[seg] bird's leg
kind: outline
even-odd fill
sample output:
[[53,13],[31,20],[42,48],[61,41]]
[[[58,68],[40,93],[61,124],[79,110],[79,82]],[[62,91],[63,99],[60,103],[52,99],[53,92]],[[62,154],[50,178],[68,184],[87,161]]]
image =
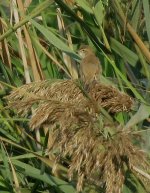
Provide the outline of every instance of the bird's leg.
[[84,83],[84,87],[85,91],[89,92],[89,91],[92,85],[93,87],[97,82],[97,80],[95,79]]

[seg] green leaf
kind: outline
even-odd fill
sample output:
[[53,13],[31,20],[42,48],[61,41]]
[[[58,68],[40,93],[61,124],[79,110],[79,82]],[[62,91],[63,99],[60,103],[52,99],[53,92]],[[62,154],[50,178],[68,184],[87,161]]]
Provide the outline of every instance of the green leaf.
[[5,174],[4,175],[6,176],[4,176],[6,180],[7,182],[8,180],[10,184],[13,185],[11,173],[9,166],[9,165],[8,161],[7,156],[2,143],[1,144],[1,153],[0,151],[1,156],[0,157],[2,157],[5,169]]
[[125,185],[124,183],[123,189],[123,193],[147,193],[146,189],[145,188],[137,176],[132,173],[129,173],[129,170],[126,174]]
[[141,104],[140,108],[139,109],[135,114],[136,115],[133,115],[126,125],[125,127],[128,128],[133,126],[140,122],[149,117],[150,113],[150,106],[144,105],[146,104]]
[[140,19],[142,10],[141,1],[135,0],[134,0],[132,4],[133,9],[132,14],[132,15],[131,23],[133,27],[137,32],[138,25],[140,21],[139,22]]
[[150,21],[149,23],[150,17],[150,4],[149,0],[143,0],[143,5],[145,18],[146,26],[146,31],[148,36],[149,42],[150,44]]
[[2,134],[8,138],[13,141],[18,142],[16,138],[13,136],[11,135],[13,134],[8,133],[11,131],[7,131],[7,126],[4,127],[3,125],[2,129],[0,126],[0,134]]
[[94,14],[99,25],[103,25],[102,24],[104,17],[105,13],[104,15],[104,9],[103,4],[101,0],[99,0],[97,4],[95,6],[94,10]]
[[76,3],[86,11],[89,13],[93,13],[93,11],[89,3],[87,2],[89,1],[83,0],[75,0]]
[[120,56],[124,59],[132,66],[136,66],[137,63],[139,59],[137,55],[132,51],[130,49],[123,45],[115,39],[114,38],[110,38],[111,42],[110,41],[111,45],[111,48]]
[[133,193],[125,184],[123,187],[123,193]]
[[65,193],[75,193],[75,191],[74,187],[70,184],[69,183],[57,178],[46,173],[45,173],[41,175],[40,170],[41,169],[36,169],[36,168],[22,162],[17,160],[12,160],[12,163],[17,167],[20,172],[25,174],[26,175],[34,178],[44,182],[52,186],[55,186]]
[[7,83],[11,84],[11,82],[7,71],[6,67],[2,61],[0,59],[0,71],[2,71],[3,77],[4,75],[6,82],[7,80]]
[[45,37],[49,42],[50,43],[57,47],[59,49],[60,49],[65,52],[72,56],[74,59],[78,60],[80,59],[78,55],[73,51],[59,38],[52,32],[46,28],[35,21],[33,20],[31,20],[31,22]]
[[88,24],[87,24],[75,14],[72,10],[72,9],[69,8],[66,3],[65,3],[61,0],[55,0],[55,3],[56,1],[58,5],[63,9],[70,15],[72,19],[80,23],[80,25],[82,28],[86,33],[97,49],[105,53],[109,53],[110,55],[110,52],[102,42],[98,39],[93,30],[93,28],[92,30]]

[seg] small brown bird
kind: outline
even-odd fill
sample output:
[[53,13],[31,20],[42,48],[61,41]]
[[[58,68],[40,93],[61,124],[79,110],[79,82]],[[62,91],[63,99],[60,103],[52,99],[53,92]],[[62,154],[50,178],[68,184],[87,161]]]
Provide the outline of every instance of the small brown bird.
[[91,48],[89,46],[85,45],[81,47],[78,52],[81,57],[80,67],[81,73],[81,78],[85,84],[87,84],[95,80],[97,80],[102,72],[102,70],[99,59],[95,56],[95,54]]

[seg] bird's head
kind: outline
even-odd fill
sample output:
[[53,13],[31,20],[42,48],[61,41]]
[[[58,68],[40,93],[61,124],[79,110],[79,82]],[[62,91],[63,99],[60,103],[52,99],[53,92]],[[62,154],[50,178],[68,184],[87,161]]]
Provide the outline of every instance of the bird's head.
[[89,46],[85,45],[83,46],[81,46],[78,52],[82,59],[83,58],[84,58],[88,55],[93,54],[93,51]]

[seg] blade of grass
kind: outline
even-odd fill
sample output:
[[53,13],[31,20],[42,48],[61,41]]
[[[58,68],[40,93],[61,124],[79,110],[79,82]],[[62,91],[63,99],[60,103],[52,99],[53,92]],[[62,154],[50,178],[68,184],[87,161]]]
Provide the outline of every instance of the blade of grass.
[[118,14],[120,17],[122,21],[123,25],[126,25],[129,32],[132,37],[136,43],[139,47],[144,56],[146,57],[149,62],[150,62],[150,53],[149,51],[139,36],[133,28],[129,23],[130,22],[126,22],[126,19],[125,14],[124,14],[119,2],[117,1],[119,0],[113,0],[113,1],[111,0],[111,4],[112,4],[115,10]]
[[[21,28],[18,28],[17,31],[17,35],[19,43],[20,50],[21,56],[23,62],[24,70],[24,74],[26,82],[26,83],[30,83],[31,81],[30,77],[29,70],[26,57],[24,45],[23,41]],[[17,5],[16,0],[14,0],[13,3],[14,14],[15,22],[18,23],[19,23],[19,16],[18,12],[16,8]]]
[[[11,70],[12,66],[11,63],[11,59],[9,50],[7,41],[6,40],[5,38],[1,43],[2,49],[2,51],[1,49],[2,55],[3,63],[9,67]],[[3,32],[4,32],[3,21],[2,23],[2,18],[0,18],[0,31]]]
[[135,67],[139,59],[137,55],[138,54],[136,54],[131,50],[125,46],[120,43],[120,42],[113,38],[110,38],[110,40],[111,48],[120,56],[124,59],[126,59],[126,60],[131,66]]
[[41,175],[40,173],[40,169],[36,169],[36,168],[22,162],[17,160],[12,160],[12,162],[16,167],[23,169],[23,171],[22,172],[27,175],[42,181],[52,186],[56,186],[62,191],[65,193],[75,193],[75,190],[73,186],[67,182],[64,181],[58,178],[52,176],[46,173],[45,173]]
[[54,62],[54,64],[55,64],[61,69],[70,77],[70,75],[66,69],[53,57],[51,53],[50,53],[45,49],[46,48],[42,46],[38,40],[38,39],[31,36],[32,38],[32,39],[36,45],[36,48],[37,46],[39,50],[40,48],[43,52],[44,53],[48,56],[48,58]]
[[138,26],[139,24],[142,11],[142,5],[141,1],[136,0],[135,2],[134,0],[132,4],[133,8],[131,18],[132,18],[131,21],[131,23],[134,29],[137,31]]
[[[16,143],[6,138],[0,136],[0,140],[16,147],[29,153],[32,153],[34,155],[40,160],[48,166],[52,168],[53,166],[54,160],[50,159],[47,158],[42,156],[41,153],[42,152],[34,152]],[[58,165],[58,169],[59,169],[64,173],[68,172],[67,171],[67,169],[63,166],[59,164]]]
[[54,34],[54,33],[44,27],[35,21],[33,20],[31,20],[31,23],[45,36],[48,41],[59,49],[60,49],[65,52],[71,55],[74,59],[79,60],[79,56],[73,51],[62,41],[55,35]]
[[[40,65],[38,66],[37,67],[36,57],[34,53],[33,47],[32,44],[27,27],[28,27],[27,24],[23,26],[23,30],[25,35],[25,39],[27,46],[27,52],[29,56],[30,64],[32,66],[32,70],[33,76],[35,81],[42,80],[43,78],[41,67]],[[23,4],[22,0],[17,0],[18,7],[22,17],[25,17],[25,13]]]
[[57,4],[71,16],[71,18],[80,23],[81,26],[88,35],[91,40],[96,47],[97,48],[101,51],[103,50],[103,52],[107,53],[111,53],[99,40],[96,36],[95,34],[89,26],[75,14],[62,0],[54,0]]
[[127,79],[116,66],[114,60],[110,58],[104,53],[103,52],[104,55],[113,67],[115,71],[121,78],[123,80],[133,93],[137,99],[139,99],[141,102],[146,103],[146,101],[144,99],[137,91]]
[[15,189],[17,193],[21,193],[19,183],[16,172],[15,171],[15,170],[10,158],[6,149],[4,145],[4,147],[7,157],[8,161],[10,165],[10,167],[12,171],[12,175],[15,186]]
[[132,127],[145,119],[149,117],[150,113],[150,107],[144,104],[141,104],[140,108],[138,110],[135,114],[135,115],[132,116],[130,120],[129,120],[125,126],[125,129],[132,128],[134,128]]
[[5,66],[3,62],[0,60],[0,68],[4,76],[7,83],[10,84],[11,84],[11,81]]
[[30,13],[18,23],[13,26],[9,26],[9,28],[5,33],[0,36],[0,41],[1,41],[7,37],[12,33],[14,32],[19,28],[25,24],[31,19],[39,15],[41,12],[42,11],[48,8],[53,2],[53,0],[46,0],[40,4]]
[[111,51],[111,49],[105,33],[103,27],[102,28],[103,21],[105,14],[105,10],[103,4],[101,0],[99,0],[95,6],[93,10],[94,15],[98,23],[100,31],[101,31],[104,43],[107,49]]
[[[65,26],[65,24],[62,16],[61,9],[59,8],[57,8],[57,19],[59,31],[62,37],[63,35],[65,39],[66,36],[67,39],[68,45],[72,51],[73,49],[71,37],[69,31]],[[64,63],[65,63],[70,74],[73,79],[77,79],[78,77],[77,71],[74,65],[72,65],[72,61],[71,57],[66,54],[64,51],[62,54]]]
[[150,77],[149,67],[146,61],[145,60],[145,59],[141,51],[137,45],[135,43],[135,47],[138,54],[139,58],[144,70],[144,73],[149,81]]
[[146,26],[146,30],[149,42],[150,45],[150,21],[149,23],[150,15],[150,4],[149,0],[143,0],[143,5],[145,18]]
[[76,3],[86,11],[89,13],[93,14],[93,11],[91,6],[89,2],[85,0],[80,1],[82,0],[75,0]]
[[12,187],[13,185],[11,173],[8,162],[6,152],[5,151],[3,142],[1,142],[1,154],[3,161],[6,173],[5,178],[11,185]]

